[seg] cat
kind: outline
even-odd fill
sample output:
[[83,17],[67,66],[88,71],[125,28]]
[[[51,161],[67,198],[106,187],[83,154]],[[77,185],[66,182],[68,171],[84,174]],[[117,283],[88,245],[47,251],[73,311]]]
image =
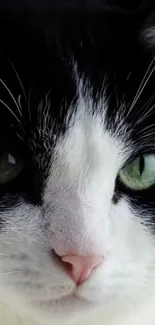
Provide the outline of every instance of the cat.
[[128,1],[124,4],[119,1],[47,1],[6,0],[0,2],[0,195],[0,325],[63,325],[67,324],[84,325],[87,321],[91,325],[121,325],[153,325],[155,321],[155,123],[155,7],[153,1],[134,2]]

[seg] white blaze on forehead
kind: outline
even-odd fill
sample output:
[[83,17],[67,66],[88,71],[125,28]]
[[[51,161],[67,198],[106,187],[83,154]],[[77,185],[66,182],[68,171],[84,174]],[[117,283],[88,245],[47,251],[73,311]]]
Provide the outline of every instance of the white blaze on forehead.
[[56,168],[62,176],[64,170],[71,177],[71,180],[79,179],[82,175],[82,183],[86,177],[96,182],[96,176],[100,174],[100,178],[104,177],[105,183],[107,172],[110,171],[107,177],[113,179],[113,177],[118,171],[118,169],[123,161],[124,157],[123,152],[123,142],[117,140],[105,129],[104,122],[104,113],[106,106],[103,100],[103,113],[96,111],[93,115],[91,107],[86,112],[86,109],[83,102],[79,102],[79,106],[75,114],[73,114],[68,124],[66,133],[64,137],[60,138],[55,149],[54,158],[51,173],[53,173]]
[[[78,251],[90,253],[103,253],[104,242],[106,235],[106,224],[109,223],[108,216],[115,185],[115,180],[122,162],[123,153],[123,144],[117,140],[105,130],[104,123],[104,116],[97,109],[95,115],[90,108],[86,111],[83,103],[79,102],[79,106],[69,123],[68,130],[64,136],[60,138],[56,146],[49,177],[44,195],[45,204],[48,204],[49,210],[51,209],[51,214],[49,213],[49,219],[51,222],[51,231],[56,234],[52,243],[57,251],[63,253],[68,253],[68,251]],[[64,248],[64,252],[62,252],[62,245]],[[103,108],[105,104],[103,101]]]

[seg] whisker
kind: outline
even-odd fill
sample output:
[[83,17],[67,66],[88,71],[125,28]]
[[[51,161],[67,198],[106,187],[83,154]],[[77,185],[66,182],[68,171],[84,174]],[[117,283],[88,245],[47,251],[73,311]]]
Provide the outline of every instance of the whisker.
[[10,274],[17,274],[21,272],[19,271],[6,271],[8,272],[0,273],[0,276],[4,276]]
[[[138,134],[139,136],[142,132],[142,134],[146,131],[150,129],[152,129],[155,127],[155,123],[152,124],[139,131]],[[154,129],[154,130],[155,130],[155,129]]]
[[[142,117],[139,119],[137,124],[139,124],[144,121],[149,115],[152,115],[150,114],[152,112],[155,107],[155,104],[146,112],[146,109],[144,113],[144,115],[142,115]],[[146,112],[146,113],[145,112]]]
[[[151,62],[143,78],[141,83],[133,100],[131,104],[127,115],[129,115],[133,108],[136,104],[141,95],[147,84],[149,80],[155,69],[155,65],[152,69],[151,68],[154,62],[155,61],[155,57],[154,57]],[[149,70],[151,69],[151,71]]]
[[27,100],[27,98],[25,90],[21,80],[18,73],[10,59],[8,59],[9,63],[11,66],[13,70],[14,71],[17,78],[21,87],[23,93],[26,100]]
[[139,112],[145,108],[145,107],[148,108],[149,106],[155,98],[155,94],[153,94],[148,100],[141,108]]
[[22,110],[21,99],[21,95],[19,95],[18,98],[18,104],[21,110]]
[[134,117],[135,121],[134,126],[140,123],[139,120],[140,122],[142,115],[141,117],[141,112],[143,112],[143,115],[146,113],[151,104],[154,100],[155,98],[155,94],[153,94],[137,112],[134,112]]
[[152,284],[154,283],[154,279],[153,278],[151,282],[151,280],[147,279],[144,277],[140,277],[139,280],[145,283],[153,285]]
[[16,115],[11,109],[4,101],[0,99],[0,103],[2,103],[9,111],[14,117],[19,124],[21,125],[21,122]]
[[15,98],[7,86],[0,77],[0,81],[2,85],[3,85],[10,95],[14,102],[17,108],[20,115],[22,116],[21,110]]
[[28,99],[28,113],[30,124],[32,122],[31,115],[31,101],[32,87],[29,92]]
[[[142,86],[146,83],[146,79],[149,72],[155,60],[155,58],[154,56],[145,74],[139,87],[137,91],[137,95],[141,90]],[[152,71],[155,67],[151,70],[151,75],[152,73]],[[135,98],[136,100],[136,95]],[[150,77],[150,74],[149,75]]]

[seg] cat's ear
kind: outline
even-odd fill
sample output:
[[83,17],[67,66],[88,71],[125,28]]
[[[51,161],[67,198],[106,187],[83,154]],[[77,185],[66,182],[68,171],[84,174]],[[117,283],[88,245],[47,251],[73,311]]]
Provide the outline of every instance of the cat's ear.
[[140,36],[143,43],[145,47],[151,50],[151,49],[155,50],[155,11],[154,14],[153,14],[147,19],[146,20],[141,30]]

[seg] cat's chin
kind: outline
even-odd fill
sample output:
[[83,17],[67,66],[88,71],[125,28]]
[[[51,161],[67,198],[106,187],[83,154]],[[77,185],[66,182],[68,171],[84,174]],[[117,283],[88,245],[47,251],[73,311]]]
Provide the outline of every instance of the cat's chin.
[[69,314],[80,312],[86,312],[98,306],[100,304],[91,302],[86,298],[83,298],[83,297],[77,294],[73,294],[69,296],[68,296],[55,300],[42,300],[44,299],[39,300],[39,299],[34,301],[34,303],[35,307],[39,307],[40,311],[41,309],[49,312],[51,312],[50,311],[55,314],[68,314],[69,317]]
[[29,313],[31,308],[31,310],[33,317],[40,321],[42,320],[43,324],[48,323],[46,324],[50,324],[52,318],[53,320],[54,318],[55,324],[60,324],[58,323],[62,321],[62,318],[65,325],[70,319],[74,320],[72,319],[78,320],[85,316],[86,317],[91,313],[96,310],[99,305],[94,303],[92,303],[86,299],[79,296],[75,294],[68,296],[55,300],[42,300],[44,299],[39,300],[39,299],[32,302],[30,307],[29,309],[28,307]]
[[91,305],[91,306],[95,305],[94,306],[99,304],[98,302],[96,303],[92,302],[88,299],[85,297],[83,297],[78,294],[74,293],[74,294],[55,300],[51,299],[41,299],[35,300],[33,301],[35,305],[45,306],[49,307],[54,305],[57,306],[64,305],[62,306],[67,306],[70,301],[70,306],[75,305],[82,304],[83,306],[85,305],[86,307]]

